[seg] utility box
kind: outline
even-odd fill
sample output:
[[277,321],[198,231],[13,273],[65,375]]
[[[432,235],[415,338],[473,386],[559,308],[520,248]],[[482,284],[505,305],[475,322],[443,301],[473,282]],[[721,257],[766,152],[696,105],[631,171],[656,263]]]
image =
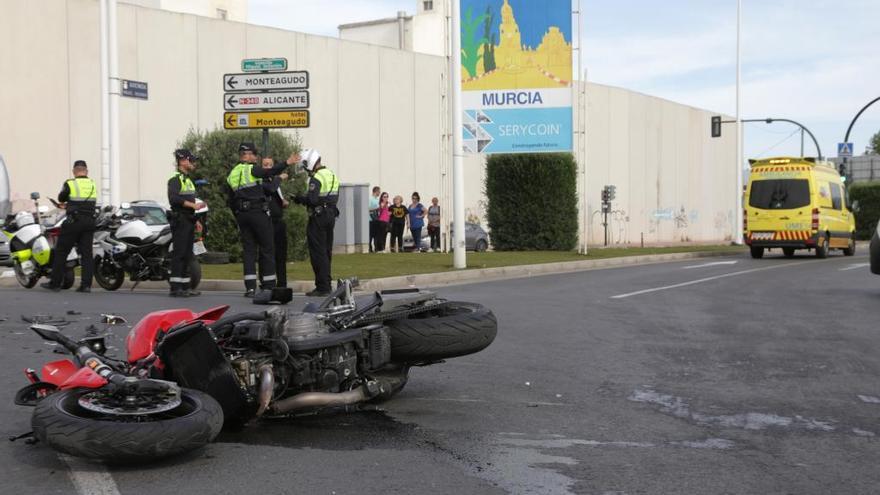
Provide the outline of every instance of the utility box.
[[341,183],[339,190],[339,197],[337,206],[341,215],[335,220],[333,253],[361,253],[368,252],[369,230],[369,184],[351,184]]

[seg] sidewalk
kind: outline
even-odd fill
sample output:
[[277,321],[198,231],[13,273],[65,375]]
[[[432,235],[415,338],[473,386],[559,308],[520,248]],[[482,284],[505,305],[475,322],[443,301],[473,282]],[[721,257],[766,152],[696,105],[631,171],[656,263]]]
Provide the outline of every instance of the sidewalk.
[[[372,292],[386,289],[410,287],[434,287],[531,277],[533,276],[575,272],[660,263],[745,253],[732,248],[731,251],[697,252],[627,256],[590,260],[510,266],[399,276],[360,280],[360,290]],[[240,292],[244,290],[243,282],[239,280],[217,280],[205,279],[200,283],[199,290],[206,291],[227,291]],[[295,293],[303,293],[314,289],[314,282],[298,280],[287,283]],[[10,268],[0,272],[0,287],[19,287]],[[168,290],[167,282],[143,282],[138,285],[137,289],[149,289]],[[131,289],[132,283],[127,281],[120,290]]]

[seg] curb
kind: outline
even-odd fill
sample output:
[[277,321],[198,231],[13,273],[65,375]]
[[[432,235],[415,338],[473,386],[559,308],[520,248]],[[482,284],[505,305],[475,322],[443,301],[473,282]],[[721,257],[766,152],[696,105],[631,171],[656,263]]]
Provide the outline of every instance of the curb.
[[[359,289],[363,291],[380,291],[386,289],[417,286],[430,287],[456,285],[530,277],[535,276],[568,273],[679,261],[693,259],[727,256],[739,253],[735,251],[704,252],[677,253],[618,257],[595,260],[574,261],[462,270],[453,272],[430,273],[361,280]],[[242,292],[244,289],[242,280],[227,280],[207,279],[200,282],[199,291],[225,291]],[[313,289],[314,285],[312,281],[289,281],[288,285],[296,293],[304,293]],[[159,290],[168,290],[167,282],[141,282],[137,288]],[[0,277],[0,287],[19,287],[14,277]],[[120,290],[131,289],[132,283],[127,280]]]

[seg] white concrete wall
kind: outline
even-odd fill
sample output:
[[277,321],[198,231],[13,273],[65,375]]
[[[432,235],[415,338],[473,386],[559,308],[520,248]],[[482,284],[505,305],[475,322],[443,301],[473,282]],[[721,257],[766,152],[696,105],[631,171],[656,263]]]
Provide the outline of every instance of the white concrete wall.
[[[389,19],[358,25],[340,26],[339,33],[339,38],[345,40],[377,45],[390,48],[399,48],[400,43],[399,34],[399,24],[397,19],[389,18]],[[407,17],[404,22],[404,49],[409,50],[413,50],[412,40],[413,24],[412,17]]]
[[[120,67],[122,78],[149,82],[149,101],[122,98],[120,108],[123,200],[165,199],[165,184],[172,169],[171,153],[188,129],[222,128],[222,74],[239,71],[241,58],[287,57],[290,68],[311,71],[311,128],[299,131],[305,145],[319,149],[344,182],[378,184],[393,195],[419,191],[425,203],[438,195],[448,220],[451,215],[451,166],[444,154],[448,145],[443,58],[361,43],[127,5],[119,5]],[[592,84],[588,86],[587,194],[591,214],[600,208],[599,193],[604,184],[617,184],[613,242],[638,244],[643,232],[647,243],[729,239],[733,217],[734,140],[730,133],[719,139],[709,138],[709,112],[620,89]],[[92,177],[100,181],[100,101],[98,3],[94,0],[6,0],[0,22],[0,109],[0,152],[9,167],[13,196],[23,207],[31,190],[45,195],[56,195],[75,158],[88,160]],[[486,211],[483,195],[484,157],[474,156],[466,159],[465,204],[469,214],[481,218]],[[598,215],[592,215],[590,242],[602,242]],[[41,37],[32,37],[33,19],[40,19]]]

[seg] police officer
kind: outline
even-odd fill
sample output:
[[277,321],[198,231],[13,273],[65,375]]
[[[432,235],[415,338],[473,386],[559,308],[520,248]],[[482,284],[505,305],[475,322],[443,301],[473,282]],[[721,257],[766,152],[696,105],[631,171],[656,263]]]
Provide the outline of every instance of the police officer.
[[261,288],[268,290],[274,288],[277,280],[274,258],[272,223],[268,213],[268,203],[262,185],[263,180],[280,174],[290,165],[295,163],[293,154],[285,163],[279,163],[268,169],[257,165],[256,147],[251,143],[244,142],[239,147],[239,162],[228,175],[227,182],[230,188],[230,206],[233,210],[239,227],[243,246],[243,268],[246,297],[254,297],[257,279],[256,259],[259,252],[261,270],[264,275],[261,282]]
[[339,213],[337,208],[339,185],[339,180],[333,172],[322,165],[319,152],[313,149],[304,151],[295,157],[310,177],[307,194],[303,196],[294,196],[294,202],[307,206],[309,214],[307,229],[307,240],[311,263],[315,276],[315,289],[305,294],[310,297],[327,296],[331,291],[331,263],[335,220]]
[[[273,231],[275,263],[276,271],[276,287],[287,287],[287,278],[286,269],[288,244],[286,223],[284,217],[284,209],[288,207],[289,203],[284,197],[281,188],[281,183],[289,178],[286,172],[263,181],[263,188],[267,198]],[[265,156],[262,160],[262,167],[265,169],[274,167],[273,159]]]
[[53,255],[52,271],[50,281],[40,286],[53,291],[60,291],[63,279],[67,257],[75,245],[81,258],[82,275],[81,282],[77,292],[90,292],[93,278],[93,263],[92,246],[95,227],[97,188],[95,182],[88,177],[88,168],[85,161],[77,160],[73,167],[74,178],[66,181],[58,197],[59,203],[65,203],[66,215]]
[[190,288],[191,282],[189,268],[194,256],[193,249],[195,230],[195,211],[203,207],[202,203],[196,201],[196,190],[190,175],[195,168],[196,157],[187,149],[178,149],[174,153],[178,171],[168,180],[167,187],[168,200],[171,207],[169,218],[172,231],[172,246],[170,284],[170,297],[185,297],[197,296],[201,293]]

